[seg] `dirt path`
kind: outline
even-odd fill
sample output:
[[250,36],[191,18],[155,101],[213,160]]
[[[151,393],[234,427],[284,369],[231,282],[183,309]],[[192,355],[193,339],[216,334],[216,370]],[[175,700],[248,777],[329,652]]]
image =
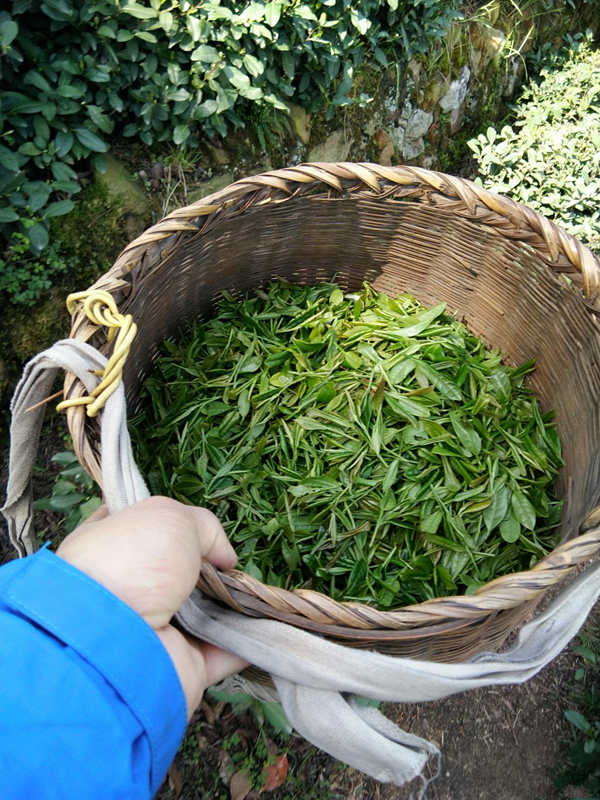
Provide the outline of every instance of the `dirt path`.
[[[571,735],[564,715],[574,683],[574,673],[582,661],[570,648],[533,679],[523,685],[481,689],[433,703],[386,707],[386,714],[405,729],[436,743],[443,752],[441,775],[428,789],[424,800],[563,800],[552,782],[564,757],[565,741]],[[165,785],[158,800],[229,800],[228,781],[232,771],[252,760],[253,742],[261,739],[254,721],[249,714],[237,719],[227,708],[217,708],[216,717],[211,706],[209,715],[201,714],[194,728],[197,747],[190,759],[189,740],[185,755],[179,754],[176,761],[180,782],[176,791]],[[417,785],[400,788],[374,781],[315,750],[298,736],[279,742],[280,751],[289,748],[290,774],[280,789],[261,796],[277,800],[409,800]],[[242,753],[237,753],[227,743],[237,731],[242,733]],[[227,772],[230,752],[237,764]],[[258,800],[260,795],[252,790],[246,800]],[[590,619],[600,617],[600,603]],[[224,763],[222,746],[224,741],[228,750]]]
[[[574,670],[572,656],[567,652],[535,678],[523,685],[477,690],[434,703],[417,705],[410,708],[398,707],[389,715],[401,725],[439,745],[443,754],[441,777],[431,785],[427,798],[433,800],[558,800],[559,796],[552,785],[553,771],[560,762],[563,738],[569,733],[559,698],[564,691],[562,683],[572,681]],[[410,793],[390,786],[379,787],[371,780],[365,784],[363,800],[404,800]]]

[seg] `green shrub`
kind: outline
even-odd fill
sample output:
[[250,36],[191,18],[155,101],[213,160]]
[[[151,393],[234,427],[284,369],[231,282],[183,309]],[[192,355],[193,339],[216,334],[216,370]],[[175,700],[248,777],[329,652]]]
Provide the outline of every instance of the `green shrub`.
[[498,132],[493,127],[468,143],[475,154],[482,180],[477,181],[489,189],[507,194],[552,219],[593,249],[600,252],[600,209],[598,201],[600,194],[600,51],[591,49],[589,39],[580,42],[570,39],[569,49],[556,55],[545,49],[546,66],[542,68],[539,77],[529,83],[516,105],[514,122]]
[[431,39],[443,37],[453,19],[460,17],[454,0],[256,0],[249,2],[214,0],[196,4],[186,0],[127,0],[122,4],[117,0],[14,0],[12,14],[0,11],[0,230],[6,237],[19,223],[34,252],[41,251],[48,241],[48,219],[72,209],[71,195],[79,191],[77,164],[92,154],[96,169],[104,169],[105,136],[115,133],[140,139],[148,145],[163,141],[193,144],[199,133],[224,135],[230,126],[243,126],[244,112],[250,104],[285,110],[284,100],[291,97],[311,110],[348,104],[354,71],[367,57],[384,65],[402,55],[425,50]]
[[83,470],[72,449],[55,454],[51,461],[59,464],[61,469],[54,483],[51,496],[34,501],[33,509],[53,512],[61,517],[56,529],[67,535],[95,512],[102,504],[100,489],[90,476]]
[[27,236],[19,233],[14,233],[0,260],[0,297],[4,295],[9,302],[19,305],[32,306],[39,298],[43,290],[50,287],[54,276],[68,269],[71,264],[72,260],[64,257],[60,243],[52,244],[40,255],[32,255],[29,251],[30,244]]
[[565,676],[569,690],[567,701],[569,708],[563,712],[571,727],[571,738],[567,740],[562,764],[558,768],[554,783],[560,791],[560,796],[574,800],[585,797],[591,800],[600,800],[600,685],[598,681],[598,668],[600,664],[600,624],[592,613],[572,650],[578,657],[572,683],[568,672]]

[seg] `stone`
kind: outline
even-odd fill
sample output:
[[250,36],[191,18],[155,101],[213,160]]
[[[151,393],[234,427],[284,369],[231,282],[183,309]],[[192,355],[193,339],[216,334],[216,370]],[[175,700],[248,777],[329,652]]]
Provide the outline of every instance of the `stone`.
[[517,57],[513,57],[510,62],[510,66],[508,72],[506,84],[502,92],[502,96],[510,98],[513,95],[518,82],[524,69],[522,62],[522,60]]
[[394,145],[390,134],[385,129],[381,129],[374,135],[374,143],[379,151],[377,162],[380,164],[386,166],[391,166],[394,153]]
[[485,67],[488,63],[499,56],[506,43],[506,36],[501,30],[493,28],[488,28],[482,40],[482,45],[483,53],[482,62]]
[[226,150],[221,147],[206,143],[205,146],[212,164],[215,166],[224,166],[230,164],[230,157]]
[[404,138],[407,140],[414,140],[423,137],[427,132],[433,121],[433,114],[417,108],[411,115],[407,122],[404,134]]
[[379,154],[378,163],[383,166],[392,166],[392,158],[394,154],[394,144],[390,141],[381,151]]
[[343,130],[334,131],[324,142],[323,142],[312,148],[308,156],[308,160],[312,162],[323,162],[330,163],[342,161],[346,161],[349,155],[351,146],[351,142],[347,141]]
[[385,129],[381,129],[377,131],[374,137],[375,144],[379,149],[383,149],[384,147],[392,142],[390,135]]
[[404,140],[405,129],[404,126],[398,126],[391,129],[391,136],[392,142],[396,149],[401,150]]
[[151,204],[148,197],[126,167],[113,156],[109,154],[105,156],[107,164],[107,168],[104,174],[95,171],[95,180],[106,187],[110,196],[118,201],[123,215],[126,232],[131,239],[135,238],[145,230],[151,218]]
[[395,128],[392,132],[392,140],[401,152],[404,158],[409,159],[413,159],[422,154],[425,149],[425,143],[424,138],[433,122],[433,114],[422,109],[418,108],[412,111],[404,127]]
[[405,141],[402,147],[402,155],[407,159],[411,160],[416,158],[424,152],[425,148],[425,143],[423,137],[413,140]]
[[294,134],[303,144],[307,144],[310,138],[311,116],[307,113],[305,109],[300,106],[290,102],[285,102],[289,112],[289,119],[292,130]]
[[447,91],[450,85],[444,80],[440,81],[436,80],[432,80],[425,88],[423,95],[423,106],[431,110],[437,105],[443,93]]
[[463,108],[462,104],[453,110],[450,115],[450,132],[452,136],[462,127],[463,115]]
[[413,58],[409,61],[407,66],[414,81],[417,82],[420,76],[422,69],[422,64],[418,60]]
[[459,107],[463,102],[467,94],[469,79],[472,71],[466,64],[462,69],[457,80],[451,83],[448,91],[440,101],[440,106],[444,111],[449,112]]
[[374,112],[364,126],[364,133],[369,137],[373,137],[377,131],[387,124],[387,119],[386,115],[380,112]]
[[187,196],[188,204],[191,204],[223,189],[230,185],[234,180],[232,173],[226,173],[214,177],[197,188],[189,192]]

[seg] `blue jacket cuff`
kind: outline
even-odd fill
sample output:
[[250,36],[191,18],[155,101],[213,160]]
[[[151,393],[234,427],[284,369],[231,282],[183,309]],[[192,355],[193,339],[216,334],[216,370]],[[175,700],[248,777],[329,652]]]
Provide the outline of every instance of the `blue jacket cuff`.
[[152,792],[157,791],[184,734],[187,714],[185,697],[173,662],[156,634],[137,613],[98,583],[49,551],[44,549],[20,563],[21,568],[3,585],[3,599],[7,605],[73,649],[100,673],[125,702],[146,732],[152,757],[151,776]]

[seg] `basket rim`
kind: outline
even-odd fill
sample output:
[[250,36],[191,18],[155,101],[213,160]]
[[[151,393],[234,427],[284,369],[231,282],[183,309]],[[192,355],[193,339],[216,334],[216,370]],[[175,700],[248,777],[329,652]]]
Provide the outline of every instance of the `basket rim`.
[[[573,268],[581,276],[586,297],[593,302],[600,291],[600,259],[571,234],[536,211],[506,196],[486,189],[467,179],[419,167],[405,166],[388,167],[372,163],[340,162],[336,163],[314,162],[263,173],[238,180],[221,190],[169,214],[126,246],[104,278],[117,279],[125,277],[149,250],[175,234],[196,234],[217,216],[242,213],[255,203],[286,202],[308,190],[321,192],[333,197],[346,193],[361,194],[366,192],[371,199],[384,199],[398,194],[397,189],[404,189],[402,194],[406,199],[430,205],[451,200],[453,213],[465,215],[477,223],[494,226],[500,233],[515,238],[516,231],[523,241],[529,231],[539,237],[541,246],[531,243],[545,260]],[[517,229],[497,228],[498,216]]]
[[[396,197],[432,206],[490,227],[505,237],[519,240],[533,248],[552,269],[573,275],[580,284],[590,309],[600,310],[600,259],[573,236],[537,212],[505,196],[491,192],[466,179],[417,167],[404,166],[388,167],[370,163],[327,163],[317,162],[267,172],[239,180],[224,189],[183,208],[175,210],[136,238],[123,250],[112,267],[91,288],[107,291],[122,300],[130,286],[125,278],[144,259],[151,268],[194,236],[209,233],[215,221],[242,213],[254,205],[286,202],[310,194],[333,200],[342,196],[380,200]],[[211,595],[243,613],[263,615],[266,608],[302,626],[302,621],[319,630],[355,630],[376,638],[378,629],[384,638],[392,632],[418,627],[425,636],[441,631],[440,625],[453,629],[540,598],[544,592],[600,550],[600,528],[583,525],[579,536],[561,544],[529,570],[505,575],[484,585],[471,595],[443,597],[386,611],[365,604],[336,601],[314,590],[286,590],[267,585],[239,570],[219,571],[204,561],[198,586]],[[67,420],[77,457],[88,473],[102,486],[100,457],[91,443],[84,406],[67,409]],[[87,341],[99,331],[79,309],[72,318],[71,338]],[[85,391],[73,375],[66,374],[64,392],[65,399],[79,397]]]

